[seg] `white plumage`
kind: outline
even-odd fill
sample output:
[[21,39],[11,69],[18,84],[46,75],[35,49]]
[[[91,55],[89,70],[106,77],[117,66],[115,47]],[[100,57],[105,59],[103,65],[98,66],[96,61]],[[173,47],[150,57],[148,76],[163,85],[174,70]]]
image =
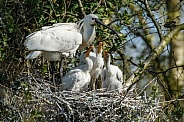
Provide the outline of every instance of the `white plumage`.
[[41,54],[44,57],[49,61],[59,61],[61,58],[61,54],[68,56],[71,55],[75,54],[75,53],[78,48],[82,49],[88,46],[94,41],[95,37],[95,28],[96,22],[100,23],[97,16],[93,14],[90,14],[85,16],[85,18],[81,20],[78,24],[74,23],[61,23],[53,24],[52,26],[48,26],[42,27],[42,30],[33,33],[27,36],[24,45],[31,51],[26,58],[27,59],[31,59],[35,58]]
[[[27,36],[25,41],[24,44],[27,48],[27,49],[31,51],[26,57],[26,59],[32,59],[36,58],[40,55],[42,55],[46,60],[51,61],[61,61],[60,70],[60,77],[62,78],[63,75],[62,70],[62,59],[64,54],[66,58],[67,56],[73,57],[75,55],[76,51],[79,47],[80,45],[80,49],[82,49],[89,45],[94,41],[95,35],[95,29],[94,24],[95,26],[96,22],[100,22],[97,16],[93,14],[89,14],[77,24],[75,23],[61,23],[53,24],[52,26],[48,26],[42,27],[42,30],[33,33]],[[52,80],[54,84],[56,84],[55,82],[54,65],[55,64],[51,63],[50,72],[52,76]]]
[[[33,59],[41,55],[47,60],[50,61],[61,61],[60,71],[60,75],[62,78],[62,55],[65,55],[66,57],[75,55],[77,49],[83,49],[93,43],[95,36],[96,32],[95,31],[95,27],[96,23],[98,23],[110,29],[116,33],[114,30],[109,27],[105,25],[100,21],[99,21],[97,16],[93,14],[89,14],[84,17],[78,24],[74,23],[61,23],[53,24],[52,26],[48,26],[42,27],[42,30],[35,32],[31,34],[26,37],[26,41],[24,42],[25,48],[26,46],[29,51],[31,51],[26,57],[26,59]],[[52,63],[50,71],[51,69],[52,71],[52,77],[54,83],[54,67]]]
[[107,51],[105,51],[104,56],[104,63],[105,67],[102,74],[102,87],[107,89],[108,91],[113,90],[118,90],[119,94],[120,93],[122,92],[122,88],[123,78],[122,72],[117,66],[113,65],[110,64],[110,56]]
[[86,54],[85,61],[84,59],[85,63],[85,64],[79,66],[69,71],[62,79],[62,90],[80,91],[86,91],[88,89],[88,85],[91,79],[90,73],[89,73],[93,66],[93,61],[89,58],[89,54],[92,48],[91,46],[87,51]]
[[[110,29],[115,33],[118,35],[116,31],[109,27],[105,25],[100,21],[96,15],[92,14],[87,14],[78,24],[74,23],[60,23],[54,24],[51,26],[46,26],[42,27],[42,30],[32,33],[26,37],[26,41],[24,43],[25,46],[31,51],[26,58],[27,59],[31,59],[35,58],[40,55],[40,54],[44,52],[46,54],[42,54],[48,61],[55,61],[61,59],[60,55],[57,53],[63,54],[67,56],[75,54],[76,51],[79,47],[79,49],[83,49],[93,43],[94,40],[96,36],[95,27],[96,23],[98,23]],[[47,54],[50,55],[46,57]],[[38,51],[36,52],[33,51]],[[54,55],[53,57],[51,56]]]
[[[79,59],[79,64],[83,64],[85,60],[86,55],[86,51],[85,51],[81,53]],[[94,62],[96,58],[96,53],[91,51],[89,55],[89,58]],[[95,50],[95,51],[97,50],[93,49],[91,50]]]
[[59,24],[55,24],[52,26],[47,26],[42,28],[42,30],[35,32],[27,36],[24,44],[28,49],[32,51],[26,58],[28,59],[32,59],[37,57],[38,56],[42,53],[42,57],[43,56],[49,61],[60,61],[61,59],[61,54],[64,54],[68,56],[71,55],[73,55],[79,46],[81,43],[82,45],[82,36],[79,32],[77,24],[73,23],[57,23]]
[[[98,47],[95,51],[96,52],[90,52],[90,56],[89,57],[93,62],[93,67],[90,72],[91,78],[91,84],[92,90],[95,90],[96,88],[96,81],[102,72],[103,67],[104,63],[102,56],[102,42],[99,42]],[[84,53],[80,55],[80,62],[83,62],[84,57]]]

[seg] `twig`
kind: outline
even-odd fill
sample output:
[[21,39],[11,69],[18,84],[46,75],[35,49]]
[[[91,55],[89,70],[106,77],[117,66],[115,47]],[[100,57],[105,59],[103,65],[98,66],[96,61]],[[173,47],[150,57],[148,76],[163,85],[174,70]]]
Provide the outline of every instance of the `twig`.
[[156,77],[152,80],[148,82],[150,83],[148,83],[143,87],[145,88],[141,88],[143,89],[137,94],[137,96],[141,96],[140,95],[151,83],[157,79]]
[[132,57],[129,59],[126,60],[128,61],[135,66],[138,67],[138,65],[132,61]]
[[103,0],[100,0],[98,3],[97,7],[93,10],[92,14],[95,13],[95,12],[98,8],[100,5],[102,1]]
[[53,0],[49,0],[51,7],[51,8],[53,11],[56,18],[56,12],[53,6],[52,1]]
[[170,70],[174,68],[176,68],[183,67],[184,69],[184,65],[180,65],[182,66],[173,66],[163,71],[157,72],[151,71],[149,72],[153,73],[157,75],[161,73],[165,73],[164,74]]
[[[126,121],[130,115],[133,115],[131,119],[141,121],[150,121],[154,120],[160,111],[160,107],[157,103],[158,99],[150,103],[149,104],[142,99],[142,97],[134,97],[136,96],[134,92],[130,92],[124,100],[122,96],[118,95],[116,91],[107,91],[101,90],[86,92],[61,91],[55,92],[49,90],[50,88],[47,83],[45,83],[41,78],[39,83],[38,81],[39,79],[35,80],[31,80],[33,81],[28,83],[32,87],[30,92],[28,89],[31,99],[27,101],[26,95],[23,90],[17,93],[19,94],[14,94],[8,90],[5,100],[6,101],[6,105],[11,106],[5,109],[10,110],[8,113],[12,112],[13,113],[20,113],[14,116],[11,114],[1,114],[5,115],[5,118],[11,117],[15,117],[30,118],[31,113],[35,112],[35,110],[39,110],[43,117],[44,121],[52,120],[53,121],[61,120],[64,121],[106,121],[117,120],[121,119],[122,121]],[[150,115],[150,118],[147,118],[147,115]],[[29,77],[25,77],[26,81]],[[148,95],[148,101],[150,98]]]
[[159,38],[160,38],[160,40],[161,42],[163,38],[159,25],[154,17],[154,15],[152,13],[147,0],[144,0],[144,4],[145,6],[148,11],[149,16],[153,22],[157,30]]
[[86,17],[86,14],[84,10],[84,8],[82,4],[81,0],[78,0],[79,5],[82,13],[84,17],[85,15]]
[[[169,33],[168,34],[168,35],[163,38],[161,42],[152,52],[143,63],[144,64],[143,67],[140,68],[140,67],[136,69],[134,73],[129,77],[125,84],[125,85],[129,87],[133,86],[130,84],[133,84],[139,80],[145,72],[145,71],[150,65],[159,54],[161,54],[161,53],[164,49],[167,44],[170,43],[171,40],[173,36],[177,34],[180,30],[184,30],[184,24],[182,24],[177,26]],[[130,89],[132,88],[127,88]]]
[[65,104],[70,112],[71,115],[73,115],[73,111],[72,108],[71,108],[69,103],[63,99],[58,97],[59,96],[54,95],[53,98],[55,98],[59,100],[61,102]]

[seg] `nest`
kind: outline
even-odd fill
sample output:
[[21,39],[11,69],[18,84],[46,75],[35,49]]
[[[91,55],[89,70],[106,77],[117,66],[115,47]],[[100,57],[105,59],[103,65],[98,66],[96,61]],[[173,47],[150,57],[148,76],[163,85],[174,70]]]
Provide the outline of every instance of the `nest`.
[[113,121],[147,121],[145,122],[154,121],[157,117],[161,107],[158,103],[159,103],[159,98],[155,98],[146,96],[139,96],[134,92],[135,88],[127,94],[119,94],[115,91],[106,91],[101,89],[94,91],[84,92],[62,91],[56,90],[56,92],[50,82],[44,81],[40,79],[24,78],[24,81],[26,81],[25,85],[18,90],[6,89],[6,97],[1,102],[1,106],[3,109],[3,114],[1,111],[0,120],[12,121],[13,120],[27,120],[52,121],[56,121],[60,122],[69,121],[67,122],[74,121],[90,121],[94,122],[99,121],[105,121],[109,122]]

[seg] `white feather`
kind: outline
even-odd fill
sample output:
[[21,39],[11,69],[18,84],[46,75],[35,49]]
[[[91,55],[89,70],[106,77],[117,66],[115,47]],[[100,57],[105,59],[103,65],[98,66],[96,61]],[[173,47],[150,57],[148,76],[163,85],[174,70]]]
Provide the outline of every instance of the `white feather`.
[[[102,71],[104,64],[104,62],[102,56],[102,46],[99,53],[98,51],[98,47],[96,50],[95,48],[95,52],[90,52],[90,56],[89,57],[93,62],[93,67],[90,72],[91,78],[92,89],[95,90],[96,88],[96,80],[97,80],[99,76],[101,76]],[[82,53],[80,56],[80,63],[83,63],[84,61],[85,53]]]
[[87,87],[91,79],[90,73],[89,73],[93,66],[93,64],[92,60],[88,57],[86,57],[85,59],[85,63],[87,64],[84,64],[73,69],[68,72],[62,79],[62,90],[66,90],[79,91],[87,91]]
[[40,51],[31,51],[26,57],[26,59],[33,59],[38,57],[42,52]]
[[123,77],[122,72],[117,66],[113,65],[110,64],[110,55],[107,60],[107,62],[104,58],[104,61],[105,67],[102,73],[102,87],[107,89],[108,91],[113,90],[118,90],[119,93],[123,92],[122,91],[123,86],[122,85],[123,81]]
[[[61,55],[71,56],[75,55],[76,50],[80,47],[81,50],[91,44],[94,40],[95,36],[95,27],[91,25],[95,24],[95,20],[92,18],[98,18],[97,16],[93,14],[88,14],[83,20],[82,19],[78,25],[75,23],[60,23],[54,24],[51,26],[46,26],[42,27],[42,30],[32,33],[26,37],[26,42],[25,40],[24,45],[31,51],[41,51],[43,52],[42,56],[44,56],[47,60],[52,61],[56,61],[61,59]],[[59,51],[60,55],[56,53],[58,53]],[[49,57],[50,55],[50,59]]]

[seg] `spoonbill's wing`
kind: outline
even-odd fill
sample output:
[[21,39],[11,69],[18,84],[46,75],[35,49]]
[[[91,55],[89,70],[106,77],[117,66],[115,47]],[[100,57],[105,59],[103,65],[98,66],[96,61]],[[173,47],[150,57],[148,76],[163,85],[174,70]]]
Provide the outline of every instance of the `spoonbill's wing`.
[[116,69],[117,73],[116,74],[117,79],[121,82],[123,82],[123,78],[122,71],[116,66],[117,71]]
[[26,57],[26,59],[33,59],[39,56],[42,52],[40,51],[31,51]]
[[51,51],[64,52],[68,52],[75,51],[72,49],[77,49],[82,42],[82,36],[78,31],[77,25],[74,23],[60,23],[50,26],[42,27],[42,30],[35,32],[27,36],[24,44],[28,49],[29,50],[46,51]]

